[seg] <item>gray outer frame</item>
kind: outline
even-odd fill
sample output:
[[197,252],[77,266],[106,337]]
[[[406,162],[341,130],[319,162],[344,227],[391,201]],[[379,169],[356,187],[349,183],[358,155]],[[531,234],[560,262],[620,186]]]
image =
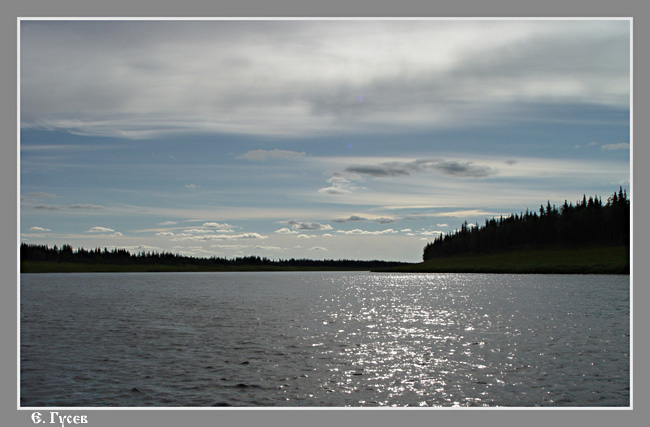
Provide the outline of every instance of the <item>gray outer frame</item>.
[[[648,36],[648,26],[643,24],[647,9],[641,1],[627,0],[547,0],[543,2],[527,3],[516,0],[499,0],[488,2],[477,0],[460,0],[443,4],[418,0],[332,0],[310,4],[300,0],[242,0],[221,4],[208,0],[114,0],[109,2],[101,0],[7,0],[0,5],[0,41],[2,52],[0,96],[2,100],[1,128],[4,132],[0,169],[3,196],[15,202],[2,203],[0,210],[4,225],[1,229],[1,255],[3,276],[0,321],[6,343],[0,352],[2,359],[0,372],[2,409],[0,413],[1,424],[20,427],[34,425],[31,416],[34,410],[18,409],[17,318],[17,257],[18,247],[17,224],[18,212],[16,63],[17,18],[86,17],[402,17],[632,17],[634,21],[634,39],[638,47]],[[643,361],[648,349],[647,328],[648,312],[636,303],[637,312],[632,311],[637,327],[632,329],[634,350],[632,392],[634,410],[445,410],[376,409],[334,410],[315,409],[301,410],[206,410],[200,409],[178,410],[73,410],[51,409],[63,415],[87,414],[90,427],[137,426],[249,425],[254,426],[307,425],[311,427],[335,425],[435,425],[527,426],[568,425],[581,426],[642,425],[642,419],[647,419],[648,366]],[[634,234],[633,278],[637,285],[632,287],[635,301],[647,301],[650,288],[644,284],[650,273],[644,260],[649,239],[648,227],[639,220],[643,217],[636,214],[637,221]],[[633,168],[633,186],[630,190],[634,213],[644,212],[649,206],[647,195],[641,184],[649,178],[647,168]],[[634,82],[634,111],[648,111],[648,82],[638,77]],[[648,50],[638,48],[633,52],[634,76],[648,75]],[[638,120],[633,134],[637,142],[649,133],[647,120]],[[633,144],[634,159],[644,159],[648,153],[648,147],[642,142]],[[49,421],[49,410],[38,409]]]

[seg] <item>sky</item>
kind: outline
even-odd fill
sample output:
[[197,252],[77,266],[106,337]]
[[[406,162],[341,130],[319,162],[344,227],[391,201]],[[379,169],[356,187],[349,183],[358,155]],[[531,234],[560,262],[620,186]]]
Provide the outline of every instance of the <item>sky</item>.
[[19,31],[20,126],[19,145],[19,239],[25,243],[92,248],[124,248],[132,252],[169,252],[198,257],[242,257],[420,261],[424,246],[438,236],[455,231],[464,221],[482,226],[486,219],[537,209],[541,204],[575,202],[585,194],[606,198],[621,187],[630,192],[631,124],[631,22],[627,20],[429,19],[245,20],[21,20]]

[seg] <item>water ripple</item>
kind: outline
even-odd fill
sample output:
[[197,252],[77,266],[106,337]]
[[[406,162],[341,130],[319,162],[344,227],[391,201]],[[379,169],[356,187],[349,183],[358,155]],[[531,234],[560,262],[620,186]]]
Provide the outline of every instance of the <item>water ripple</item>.
[[629,278],[625,276],[544,276],[435,274],[389,275],[362,273],[220,273],[212,274],[129,274],[21,275],[21,406],[296,406],[629,406]]

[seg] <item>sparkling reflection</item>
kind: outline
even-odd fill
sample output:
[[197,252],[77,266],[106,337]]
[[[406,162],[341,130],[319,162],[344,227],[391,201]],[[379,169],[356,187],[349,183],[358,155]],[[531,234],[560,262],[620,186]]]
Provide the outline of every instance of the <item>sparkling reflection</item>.
[[[340,366],[331,370],[330,391],[362,396],[371,394],[373,399],[362,397],[352,405],[399,405],[403,402],[417,402],[416,406],[484,406],[509,405],[524,398],[525,406],[553,404],[552,392],[553,384],[546,382],[548,357],[535,349],[552,347],[556,334],[564,332],[554,325],[554,317],[547,312],[535,315],[536,322],[523,328],[527,320],[516,307],[520,304],[531,305],[531,301],[516,300],[501,283],[487,276],[468,284],[464,275],[423,275],[414,279],[413,275],[393,275],[386,284],[386,276],[377,275],[351,282],[349,287],[342,289],[338,300],[348,302],[337,307],[335,300],[321,314],[331,322],[336,320],[339,328],[332,337],[342,349],[334,356],[330,366]],[[361,306],[355,311],[349,301],[357,301]],[[531,376],[540,381],[539,385],[530,385]],[[536,309],[548,311],[547,303]]]

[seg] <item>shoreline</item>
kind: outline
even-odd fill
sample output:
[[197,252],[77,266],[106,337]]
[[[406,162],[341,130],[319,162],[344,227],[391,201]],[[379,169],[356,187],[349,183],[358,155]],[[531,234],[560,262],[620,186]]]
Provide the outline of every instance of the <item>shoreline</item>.
[[466,273],[497,274],[605,274],[630,275],[630,248],[626,244],[617,246],[587,246],[567,248],[559,247],[524,247],[504,252],[484,254],[467,254],[436,258],[420,263],[403,263],[389,267],[378,265],[355,265],[342,266],[247,264],[230,265],[224,264],[193,264],[189,263],[173,264],[156,263],[146,264],[123,264],[25,260],[20,262],[20,273],[94,273],[177,272],[289,272],[367,271],[382,273]]
[[468,254],[436,258],[421,263],[404,266],[376,269],[375,272],[434,273],[483,273],[506,274],[607,274],[630,275],[630,250],[628,246],[586,246],[572,248],[550,247],[543,248],[525,247],[509,251],[486,254]]

